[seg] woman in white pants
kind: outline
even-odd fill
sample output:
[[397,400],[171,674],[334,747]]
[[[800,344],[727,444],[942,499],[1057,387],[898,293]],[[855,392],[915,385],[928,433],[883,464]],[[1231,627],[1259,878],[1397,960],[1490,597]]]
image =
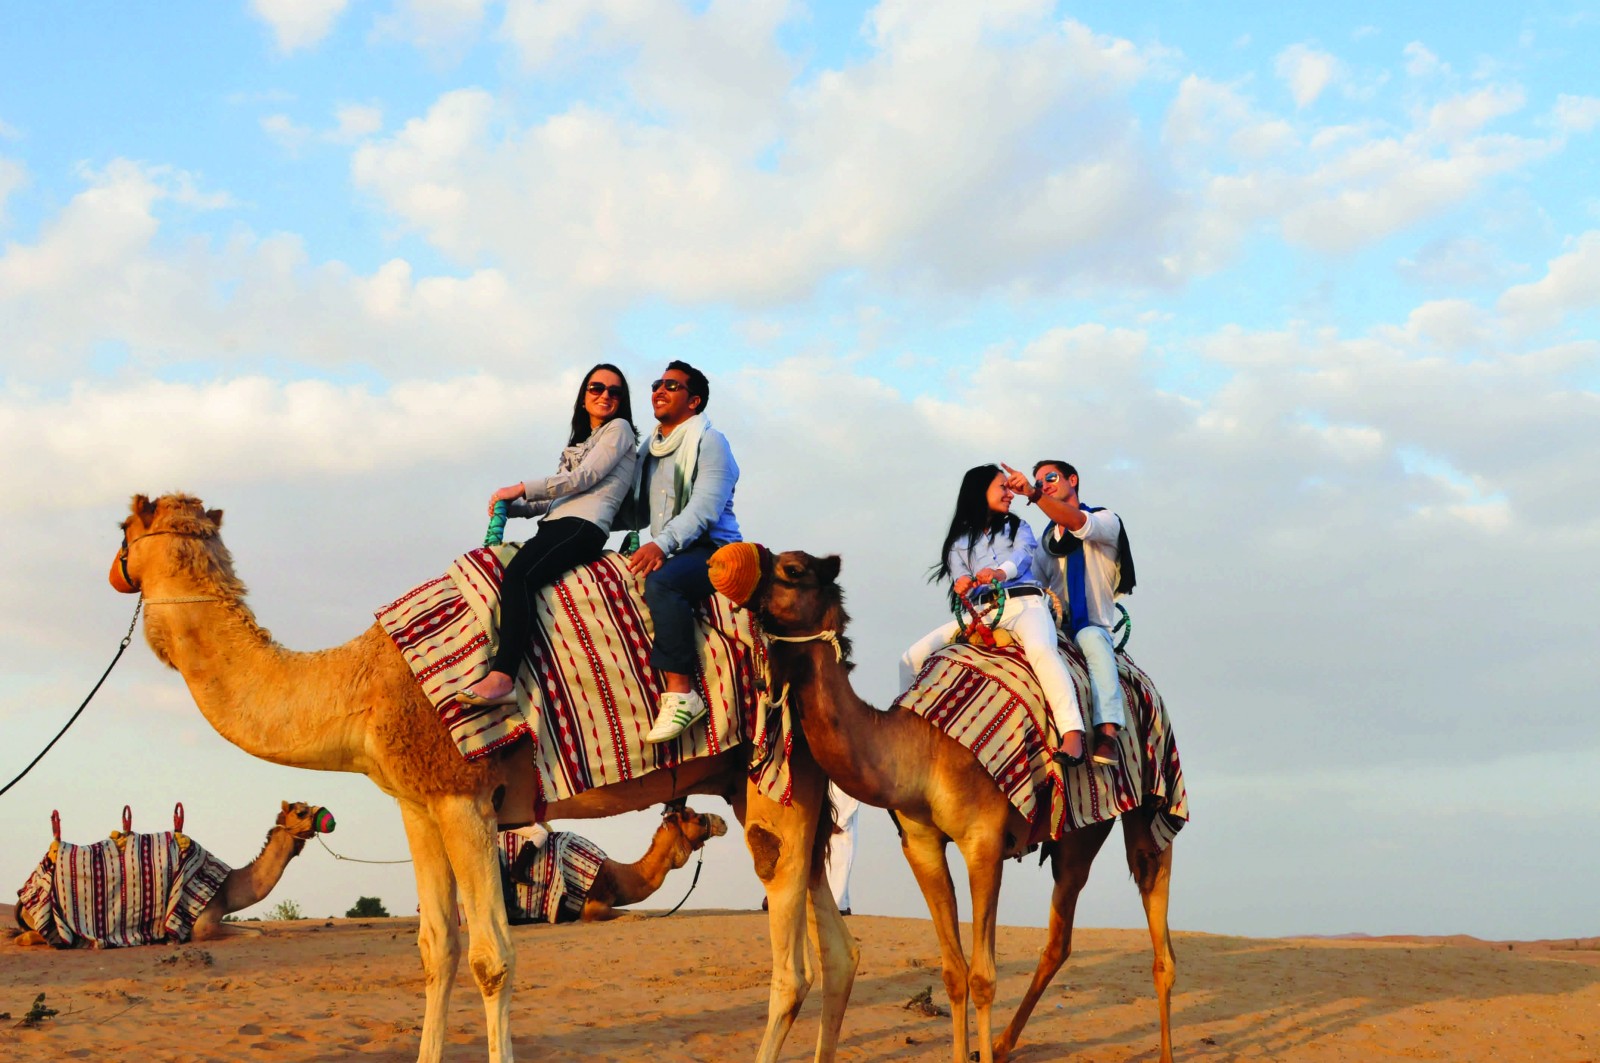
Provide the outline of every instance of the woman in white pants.
[[[1061,741],[1056,755],[1068,764],[1082,763],[1084,752],[1084,723],[1069,672],[1056,647],[1056,625],[1044,591],[1030,569],[1037,542],[1030,526],[1009,512],[1014,495],[998,465],[988,464],[969,469],[964,476],[939,562],[929,578],[935,581],[952,580],[955,592],[968,595],[979,608],[985,624],[1012,632],[1042,687]],[[901,659],[900,677],[903,690],[910,688],[930,654],[950,643],[961,627],[953,620],[939,626],[910,647]],[[984,604],[997,580],[1005,588],[1005,604],[998,618]]]

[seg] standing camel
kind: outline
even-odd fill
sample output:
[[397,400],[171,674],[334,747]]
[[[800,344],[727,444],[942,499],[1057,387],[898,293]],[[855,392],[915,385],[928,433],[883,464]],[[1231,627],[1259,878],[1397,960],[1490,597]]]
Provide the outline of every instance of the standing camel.
[[[224,917],[264,900],[279,881],[289,862],[301,852],[306,841],[319,832],[332,832],[335,820],[325,809],[300,802],[281,802],[281,809],[268,833],[263,849],[250,864],[228,871],[220,885],[195,918],[187,939],[193,941],[210,940],[224,935]],[[29,927],[15,939],[15,944],[23,947],[49,945],[50,941],[37,929]],[[26,927],[24,907],[19,906],[17,913],[19,923]],[[162,931],[157,927],[150,931],[159,940]],[[91,939],[79,936],[77,944],[87,944]]]
[[[636,862],[625,864],[604,856],[582,900],[576,919],[585,922],[606,921],[626,915],[615,908],[645,901],[658,891],[670,871],[683,867],[693,853],[700,850],[710,838],[725,835],[728,827],[719,815],[697,813],[691,808],[665,813],[646,853]],[[530,877],[530,869],[542,854],[552,855],[562,836],[562,832],[552,832],[542,847],[525,843],[509,867],[512,882],[532,886],[538,885]],[[508,906],[514,899],[508,894]],[[563,911],[569,911],[564,900]]]
[[[276,644],[244,602],[245,589],[219,536],[222,513],[185,494],[134,497],[109,577],[114,588],[144,595],[146,639],[159,659],[182,674],[201,713],[224,738],[251,755],[287,766],[363,773],[399,803],[417,879],[426,1001],[418,1060],[433,1063],[441,1058],[449,999],[460,957],[456,911],[459,886],[470,932],[469,964],[484,1002],[490,1063],[513,1060],[509,1020],[514,963],[495,847],[497,827],[532,823],[537,785],[526,743],[514,743],[477,762],[464,761],[392,640],[375,624],[346,644],[318,652],[293,652]],[[788,807],[764,797],[749,779],[742,746],[548,804],[548,819],[596,818],[643,808],[694,792],[721,795],[734,808],[768,897],[773,958],[768,1017],[756,1060],[774,1061],[814,978],[805,940],[809,921],[824,997],[815,1060],[832,1061],[859,954],[823,879],[820,851],[826,842],[826,780],[801,741],[791,752],[792,802]]]
[[[1048,940],[1022,1004],[1000,1038],[991,1044],[991,1009],[995,994],[994,939],[1002,860],[1021,853],[1030,827],[971,752],[924,719],[901,707],[882,712],[858,698],[850,684],[849,640],[843,634],[848,618],[838,584],[839,559],[792,552],[774,555],[749,543],[720,549],[711,560],[712,584],[737,603],[748,603],[772,638],[772,682],[780,689],[787,682],[789,700],[816,761],[840,788],[861,801],[893,810],[899,825],[902,849],[927,901],[939,938],[945,985],[952,1004],[954,1063],[968,1061],[968,998],[976,1005],[980,1061],[1006,1060],[1039,998],[1069,954],[1075,905],[1094,858],[1110,833],[1111,820],[1069,832],[1050,847],[1054,885]],[[1162,1063],[1171,1063],[1170,1001],[1176,963],[1167,923],[1172,849],[1158,846],[1150,830],[1152,811],[1144,808],[1122,816],[1128,864],[1141,894],[1154,947],[1154,978],[1160,1017]],[[956,900],[944,849],[953,840],[968,868],[972,905],[973,957],[970,969],[962,949]],[[758,567],[749,557],[759,550]]]

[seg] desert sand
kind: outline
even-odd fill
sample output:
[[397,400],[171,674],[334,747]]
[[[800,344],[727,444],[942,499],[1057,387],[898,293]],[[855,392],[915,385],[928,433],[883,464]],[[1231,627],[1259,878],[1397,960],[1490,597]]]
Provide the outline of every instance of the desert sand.
[[[113,950],[22,949],[0,939],[0,1050],[3,1060],[277,1061],[414,1060],[423,993],[414,918],[249,923],[221,942]],[[1179,979],[1174,1001],[1175,1049],[1182,1060],[1380,1060],[1600,1061],[1600,942],[1593,938],[1538,943],[1490,943],[1469,938],[1257,939],[1179,932]],[[753,1058],[765,1015],[769,954],[764,915],[755,912],[683,911],[664,919],[645,912],[610,924],[513,927],[518,961],[512,1026],[519,1060],[741,1061]],[[1157,1044],[1148,941],[1141,931],[1086,929],[1077,933],[1075,953],[1040,1004],[1017,1060],[1153,1061]],[[925,988],[944,1004],[935,937],[927,920],[855,915],[848,920],[863,957],[840,1044],[842,1061],[948,1061],[950,1019],[907,1010],[906,1003]],[[1044,932],[1036,928],[1002,927],[998,943],[1001,1012],[1007,1017],[1024,989]],[[483,1010],[464,961],[451,1007],[447,1059],[485,1059]],[[784,1048],[785,1060],[811,1059],[818,1011],[811,999]],[[15,1025],[41,991],[58,1014],[29,1029]]]

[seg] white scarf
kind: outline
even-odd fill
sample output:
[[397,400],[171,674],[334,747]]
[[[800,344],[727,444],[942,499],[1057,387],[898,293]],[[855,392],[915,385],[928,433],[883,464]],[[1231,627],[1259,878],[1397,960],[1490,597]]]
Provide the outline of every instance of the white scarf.
[[[712,425],[704,414],[696,414],[682,422],[663,438],[658,431],[651,434],[646,443],[649,454],[658,460],[673,456],[675,460],[674,477],[674,513],[682,511],[691,494],[701,440],[704,434]],[[640,462],[640,493],[648,488],[644,481],[646,463]]]

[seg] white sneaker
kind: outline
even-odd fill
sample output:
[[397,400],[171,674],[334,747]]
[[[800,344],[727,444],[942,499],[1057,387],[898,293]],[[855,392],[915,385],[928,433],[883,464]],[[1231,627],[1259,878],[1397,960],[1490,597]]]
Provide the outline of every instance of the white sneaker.
[[686,693],[664,692],[659,696],[657,716],[651,729],[645,737],[645,742],[654,744],[668,741],[676,737],[706,714],[707,707],[696,691]]

